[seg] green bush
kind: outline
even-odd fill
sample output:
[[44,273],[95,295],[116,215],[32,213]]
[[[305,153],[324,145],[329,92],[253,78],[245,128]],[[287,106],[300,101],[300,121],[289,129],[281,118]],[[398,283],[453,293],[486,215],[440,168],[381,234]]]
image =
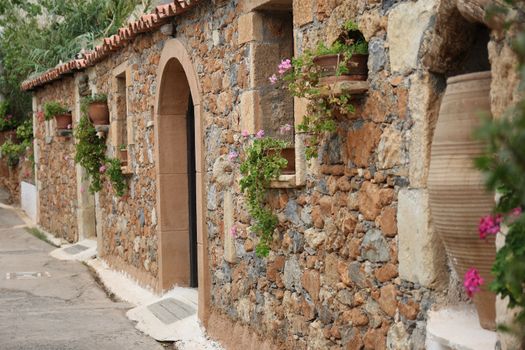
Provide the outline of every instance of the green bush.
[[7,160],[7,164],[12,167],[16,166],[19,162],[21,156],[26,150],[28,146],[26,143],[22,143],[18,144],[14,143],[12,140],[8,139],[4,143],[0,148],[1,156]]

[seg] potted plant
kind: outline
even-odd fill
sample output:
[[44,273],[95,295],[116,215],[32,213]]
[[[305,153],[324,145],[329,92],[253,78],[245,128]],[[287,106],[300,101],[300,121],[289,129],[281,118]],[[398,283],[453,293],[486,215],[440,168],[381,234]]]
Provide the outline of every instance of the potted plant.
[[367,65],[368,57],[368,44],[354,22],[350,21],[344,25],[344,31],[338,39],[328,48],[324,43],[320,43],[315,52],[312,62],[319,67],[320,83],[327,84],[339,81],[358,80],[362,81],[367,80],[368,74],[368,69]]
[[85,97],[83,102],[88,114],[89,118],[94,125],[109,125],[109,109],[107,103],[107,95],[103,94],[96,94],[89,97]]
[[44,104],[44,114],[45,120],[50,120],[54,117],[57,125],[57,129],[67,129],[72,123],[72,115],[70,111],[65,107],[56,101],[51,101]]
[[127,146],[126,144],[122,144],[119,146],[120,158],[121,162],[123,166],[126,166],[127,164],[127,156],[128,152],[127,150]]
[[[289,59],[283,59],[279,65],[277,73],[269,77],[270,83],[278,88],[284,86],[293,96],[309,100],[306,113],[295,131],[308,136],[305,140],[305,152],[307,160],[317,157],[319,144],[324,133],[336,131],[336,121],[354,113],[355,109],[351,102],[367,90],[361,86],[347,87],[343,89],[339,88],[335,83],[341,81],[363,81],[367,79],[368,72],[367,67],[368,45],[363,36],[358,30],[356,24],[348,21],[342,29],[342,34],[329,49],[323,43],[315,50],[306,50],[299,56]],[[278,84],[281,80],[285,84]]]

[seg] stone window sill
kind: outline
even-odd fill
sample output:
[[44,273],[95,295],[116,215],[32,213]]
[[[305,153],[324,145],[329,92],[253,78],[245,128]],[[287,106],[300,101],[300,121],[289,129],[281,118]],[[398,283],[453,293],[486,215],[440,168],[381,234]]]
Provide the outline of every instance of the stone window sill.
[[352,96],[356,96],[365,94],[369,89],[369,85],[367,81],[342,81],[329,84],[330,89],[327,87],[321,90],[321,94],[328,95],[332,93],[336,95],[340,95],[344,93],[348,94]]
[[132,175],[133,173],[133,172],[130,166],[128,165],[124,166],[121,166],[121,170],[123,175]]
[[472,350],[494,350],[498,338],[496,332],[491,331],[481,328],[475,307],[472,305],[457,305],[430,312],[428,318],[426,333],[427,332],[426,348],[429,350],[449,350],[453,349]]
[[56,133],[57,133],[58,136],[67,137],[68,137],[72,136],[73,132],[72,130],[64,129],[57,129]]
[[278,189],[279,188],[297,188],[302,187],[302,185],[298,185],[297,182],[297,178],[295,174],[285,174],[287,175],[282,175],[276,180],[271,182],[269,187]]

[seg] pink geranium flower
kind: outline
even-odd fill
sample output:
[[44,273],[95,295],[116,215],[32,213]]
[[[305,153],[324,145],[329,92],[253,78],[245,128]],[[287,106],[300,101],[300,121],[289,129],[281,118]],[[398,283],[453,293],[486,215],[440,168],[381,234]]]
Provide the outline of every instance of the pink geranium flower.
[[235,160],[238,156],[238,153],[234,151],[230,151],[232,152],[229,152],[228,157],[229,160],[231,161]]
[[249,133],[247,130],[243,130],[241,133],[241,136],[247,138],[245,137],[249,137],[250,134]]
[[99,172],[103,174],[104,172],[105,174],[106,168],[106,167],[107,166],[104,165],[100,166],[99,171]]
[[500,213],[496,215],[488,215],[481,218],[479,224],[478,228],[480,239],[484,239],[490,235],[496,235],[500,230],[500,225],[502,221],[502,217]]
[[237,228],[235,225],[231,227],[230,232],[231,236],[233,237],[237,237]]
[[265,133],[264,130],[260,129],[262,130],[260,130],[257,132],[255,137],[258,139],[262,139],[260,138],[264,137]]
[[465,275],[463,284],[465,289],[468,296],[472,298],[474,294],[480,290],[480,287],[484,282],[483,278],[480,276],[478,271],[474,268],[470,268]]
[[284,124],[286,125],[281,126],[279,130],[281,134],[285,134],[291,131],[292,130],[292,126],[289,124]]
[[281,75],[285,73],[292,68],[291,61],[290,59],[285,59],[283,60],[282,60],[278,67],[278,71]]
[[276,75],[277,74],[273,74],[273,75],[269,77],[269,80],[272,85],[276,83],[278,79]]

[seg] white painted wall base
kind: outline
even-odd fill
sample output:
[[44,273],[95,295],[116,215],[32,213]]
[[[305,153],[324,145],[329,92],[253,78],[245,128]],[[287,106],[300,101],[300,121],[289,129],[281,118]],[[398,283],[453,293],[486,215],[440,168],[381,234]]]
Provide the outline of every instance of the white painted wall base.
[[430,312],[428,317],[426,347],[427,350],[494,350],[497,342],[497,333],[481,328],[475,307],[472,305],[461,305],[459,306],[453,306]]
[[25,212],[30,219],[36,224],[37,206],[37,191],[36,186],[30,183],[25,182],[21,181],[21,207]]

